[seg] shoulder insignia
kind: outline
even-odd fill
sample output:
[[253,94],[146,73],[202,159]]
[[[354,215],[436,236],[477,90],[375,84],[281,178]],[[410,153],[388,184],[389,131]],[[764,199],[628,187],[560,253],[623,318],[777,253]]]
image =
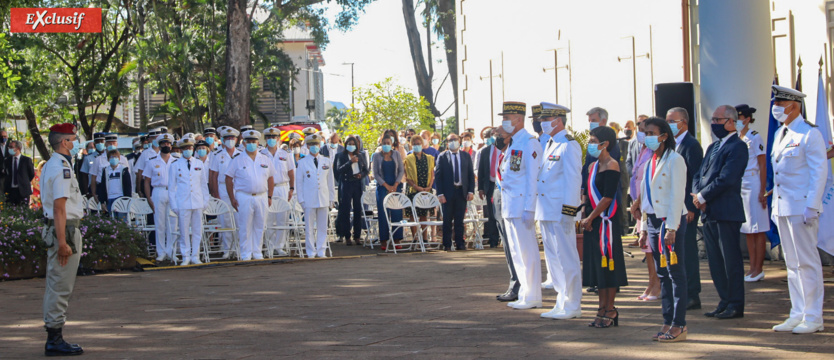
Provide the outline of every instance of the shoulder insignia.
[[532,152],[532,156],[535,160],[537,158],[537,154],[536,151],[534,151]]
[[806,119],[804,122],[810,126],[812,127],[816,127],[818,126],[810,122]]
[[66,168],[64,169],[63,170],[63,178],[66,179],[70,179],[71,177],[71,170]]
[[752,135],[757,135],[758,133],[758,132],[754,130],[754,131],[751,132]]
[[566,136],[565,134],[566,139],[569,141],[575,141],[575,138],[571,135],[567,134]]
[[154,156],[148,159],[149,160],[153,160],[159,157],[158,155],[156,156]]
[[175,163],[178,159],[174,159],[171,163],[171,164]]
[[238,156],[242,153],[238,153],[233,156],[231,157],[234,158],[238,157]]
[[760,150],[764,150],[764,148],[763,144],[760,144],[759,147]]

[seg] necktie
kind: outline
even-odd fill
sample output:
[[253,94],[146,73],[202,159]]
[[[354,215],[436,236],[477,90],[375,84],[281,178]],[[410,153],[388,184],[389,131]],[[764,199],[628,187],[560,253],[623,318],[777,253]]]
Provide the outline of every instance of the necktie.
[[17,176],[16,176],[18,165],[18,158],[14,157],[13,160],[12,176],[13,182],[11,183],[15,186],[17,186]]
[[498,150],[495,148],[492,149],[492,154],[490,162],[490,177],[494,179],[496,176],[496,161]]
[[786,127],[784,128],[779,141],[781,142],[784,138],[788,130],[788,128]]
[[191,159],[187,160],[187,167],[189,171],[191,169],[190,164],[190,160]]
[[457,159],[458,154],[453,154],[453,161],[454,175],[455,183],[460,183],[460,172],[458,164],[458,157]]
[[318,162],[316,157],[314,157],[313,160],[316,168],[318,168]]
[[553,142],[552,138],[549,140],[548,140],[545,150],[549,149],[549,148]]
[[721,140],[719,138],[719,140],[715,142],[715,145],[712,150],[711,155],[710,163],[714,162],[715,161],[721,144]]

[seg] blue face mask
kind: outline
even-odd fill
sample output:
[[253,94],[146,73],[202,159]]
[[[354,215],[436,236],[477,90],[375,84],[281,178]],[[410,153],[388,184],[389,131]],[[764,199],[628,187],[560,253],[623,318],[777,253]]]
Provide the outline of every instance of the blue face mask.
[[143,143],[143,149],[147,149],[150,148],[150,144],[145,143],[144,145]]
[[70,151],[70,156],[73,157],[79,153],[83,148],[82,144],[77,140],[73,142],[73,147]]
[[494,144],[495,143],[495,139],[491,137],[490,137],[486,139],[486,145],[489,146]]
[[275,147],[277,144],[277,139],[275,139],[269,138],[271,139],[267,139],[266,142],[268,147]]
[[253,143],[247,143],[245,147],[246,151],[249,152],[255,152],[257,149],[257,144]]
[[392,147],[391,145],[382,145],[382,151],[385,153],[387,153],[391,151]]
[[336,149],[338,145],[339,144],[332,143],[328,145],[330,146],[329,147],[332,149]]
[[354,152],[356,150],[356,146],[354,145],[347,145],[346,148],[347,151],[350,152]]
[[207,150],[205,149],[198,149],[196,152],[198,157],[202,158],[206,156],[207,154]]
[[184,158],[189,159],[193,156],[193,150],[183,150],[182,155]]
[[152,146],[155,147],[159,148],[157,147],[159,147],[159,143],[158,140],[153,140],[152,142]]
[[589,122],[589,129],[592,130],[599,127],[600,126],[599,123],[595,122],[591,122],[590,124]]
[[98,152],[103,152],[105,149],[105,145],[102,143],[97,143],[96,142],[95,147]]
[[205,137],[205,140],[208,145],[213,145],[215,141],[216,140],[212,137]]
[[743,120],[736,120],[735,125],[736,125],[736,129],[737,131],[741,131],[744,127],[745,126]]
[[311,145],[309,148],[310,153],[314,155],[318,154],[320,150],[320,147],[316,145]]
[[653,151],[658,149],[660,145],[659,141],[658,136],[646,136],[645,139],[645,145],[650,149]]
[[413,152],[417,153],[421,153],[422,151],[422,145],[413,145]]
[[119,159],[114,157],[113,158],[109,158],[109,162],[111,166],[114,166],[118,165],[119,161]]
[[112,145],[109,145],[106,147],[108,152],[114,150],[116,150],[116,146]]
[[435,138],[433,139],[432,140],[432,144],[436,145],[439,144],[439,139]]
[[680,130],[677,123],[671,123],[669,124],[672,132],[675,136],[677,136]]
[[601,155],[601,151],[599,148],[599,144],[588,144],[587,149],[587,153],[591,156],[595,158],[597,158]]

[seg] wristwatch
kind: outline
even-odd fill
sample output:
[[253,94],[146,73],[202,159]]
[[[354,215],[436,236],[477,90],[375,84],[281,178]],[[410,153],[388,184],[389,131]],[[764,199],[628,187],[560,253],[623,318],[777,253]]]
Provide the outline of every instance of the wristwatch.
[[294,190],[294,187],[289,187],[290,190]]

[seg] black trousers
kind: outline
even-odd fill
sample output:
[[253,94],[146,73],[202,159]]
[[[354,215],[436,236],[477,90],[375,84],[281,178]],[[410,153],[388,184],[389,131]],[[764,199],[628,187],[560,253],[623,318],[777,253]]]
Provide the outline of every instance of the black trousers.
[[[675,265],[671,265],[671,256],[668,248],[660,250],[658,242],[663,221],[652,214],[648,214],[648,244],[652,250],[652,254],[655,264],[657,275],[661,283],[661,308],[665,325],[686,326],[685,318],[688,297],[687,292],[686,253],[687,249],[685,237],[677,239],[672,249],[676,254],[678,261]],[[681,224],[677,230],[682,233],[686,231],[687,225],[684,214],[681,218]],[[660,253],[665,254],[666,263],[660,263]]]
[[445,194],[446,202],[442,204],[443,214],[443,234],[442,239],[444,247],[451,247],[452,241],[452,232],[454,226],[454,240],[456,247],[465,247],[464,236],[464,219],[467,202],[462,188],[454,188],[451,194]]
[[493,182],[487,182],[485,189],[481,189],[484,191],[486,203],[487,205],[483,207],[484,216],[487,220],[484,229],[484,236],[489,239],[489,245],[493,247],[497,246],[499,242],[499,236],[495,216],[494,217],[493,193],[495,186]]
[[337,222],[336,232],[339,237],[351,238],[351,209],[353,212],[353,239],[359,239],[361,235],[363,220],[363,209],[361,201],[364,187],[360,179],[356,181],[346,181],[342,183],[339,199]]
[[719,308],[730,308],[744,311],[744,267],[740,244],[740,232],[741,222],[707,220],[704,224],[704,234],[711,276],[717,292],[720,298]]
[[701,291],[700,262],[697,241],[697,226],[700,215],[700,211],[696,211],[694,219],[691,223],[687,223],[684,235],[685,257],[686,255],[685,264],[687,279],[687,293],[689,299],[696,299],[700,300],[699,295]]
[[6,192],[6,202],[11,205],[27,205],[28,207],[29,201],[29,196],[22,197],[18,189],[13,188],[7,190],[10,190]]

